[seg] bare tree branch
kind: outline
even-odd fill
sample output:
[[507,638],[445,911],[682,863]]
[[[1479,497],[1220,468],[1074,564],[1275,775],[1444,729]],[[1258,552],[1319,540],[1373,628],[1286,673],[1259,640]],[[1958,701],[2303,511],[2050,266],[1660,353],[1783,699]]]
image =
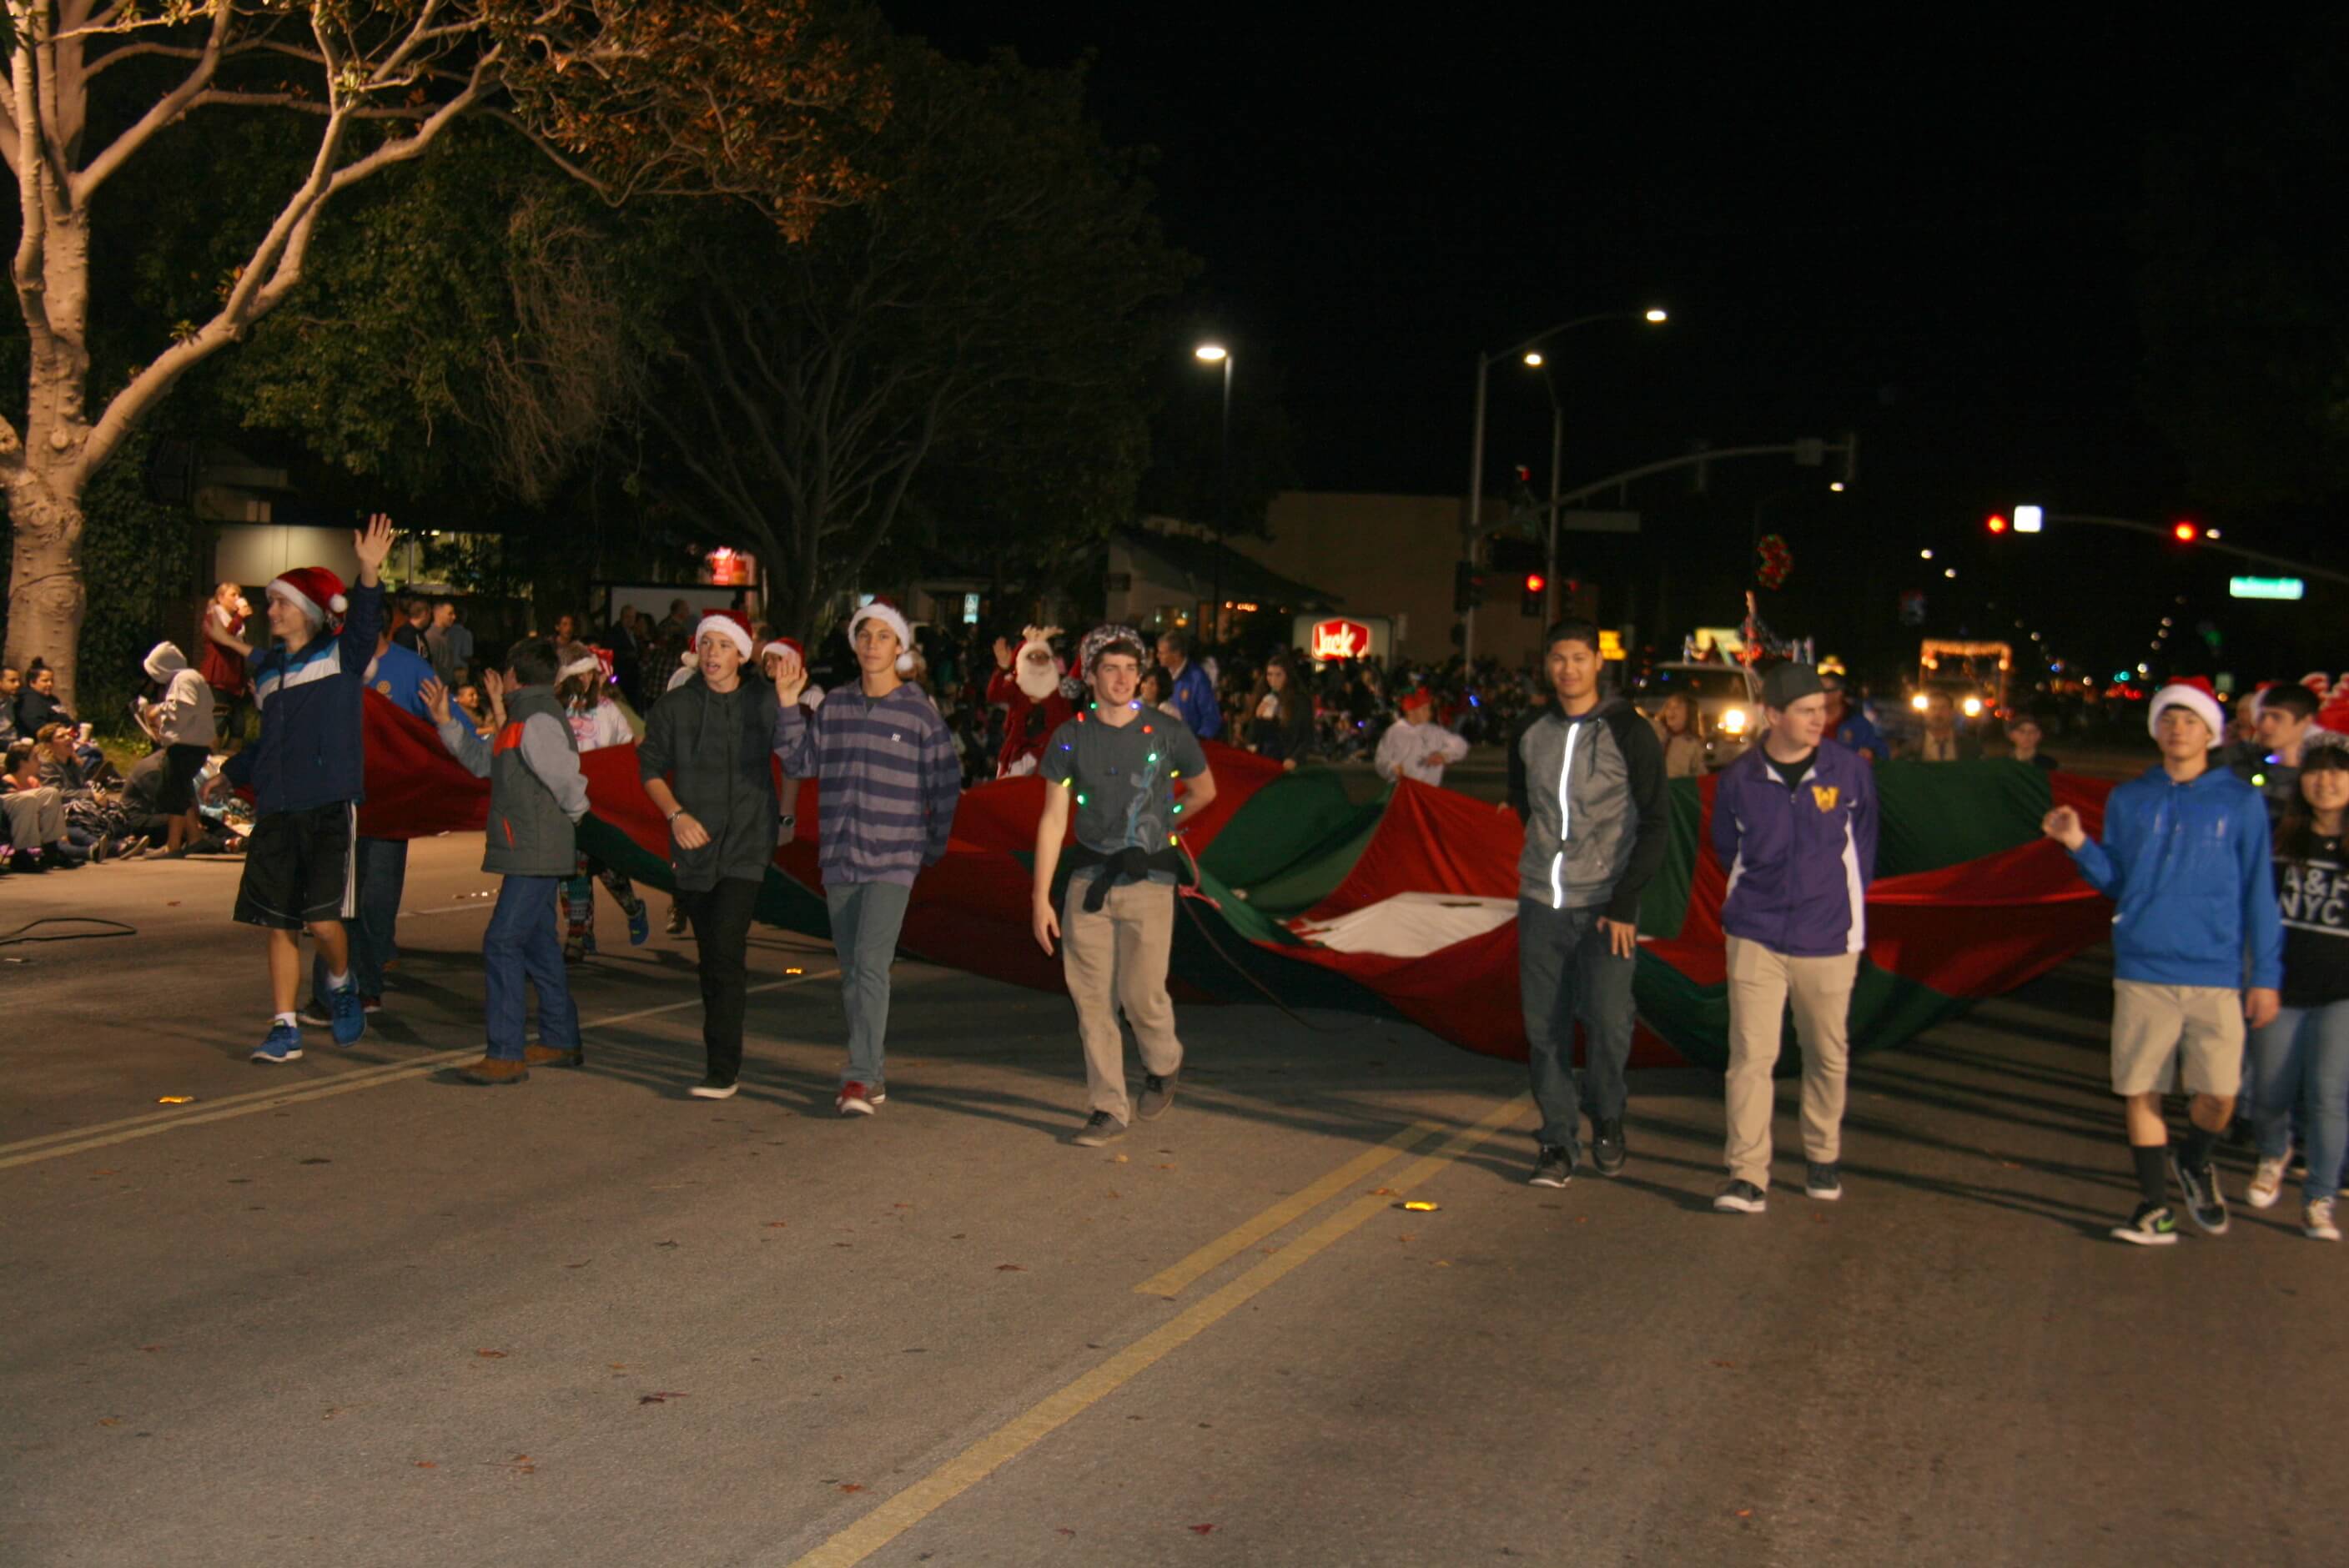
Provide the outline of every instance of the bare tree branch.
[[194,69],[179,86],[164,96],[73,178],[68,191],[73,204],[80,208],[104,181],[160,130],[183,113],[191,102],[209,86],[218,69],[222,49],[230,35],[235,15],[234,5],[223,3],[215,8],[212,28]]

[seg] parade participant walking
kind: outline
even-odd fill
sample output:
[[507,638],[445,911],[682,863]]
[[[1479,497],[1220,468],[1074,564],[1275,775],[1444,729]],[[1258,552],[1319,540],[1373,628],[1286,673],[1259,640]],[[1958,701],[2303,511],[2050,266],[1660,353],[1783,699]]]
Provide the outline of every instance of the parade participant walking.
[[2283,933],[2282,1003],[2274,1019],[2253,1031],[2249,1047],[2257,1085],[2255,1119],[2260,1157],[2247,1196],[2254,1209],[2276,1203],[2288,1163],[2295,1098],[2306,1122],[2303,1233],[2314,1240],[2339,1241],[2334,1209],[2344,1154],[2349,1154],[2349,855],[2344,852],[2344,825],[2349,825],[2349,739],[2321,735],[2306,743],[2298,765],[2297,800],[2277,826],[2274,861]]
[[[2226,727],[2226,713],[2206,681],[2195,677],[2162,686],[2151,704],[2150,727],[2163,757],[2160,765],[2114,789],[2106,803],[2103,841],[2088,838],[2074,808],[2059,807],[2046,814],[2042,830],[2067,848],[2085,880],[2114,900],[2113,1088],[2127,1102],[2127,1129],[2142,1200],[2114,1237],[2140,1245],[2173,1244],[2178,1229],[2166,1200],[2169,1173],[2177,1176],[2190,1220],[2210,1234],[2223,1233],[2229,1218],[2209,1160],[2229,1124],[2240,1079],[2246,1022],[2256,1030],[2274,1021],[2280,1004],[2282,930],[2269,861],[2270,831],[2263,805],[2251,786],[2209,763]],[[2174,1077],[2192,1098],[2187,1138],[2173,1152],[2162,1108]]]
[[[1546,672],[1557,702],[1526,727],[1510,756],[1508,792],[1525,828],[1517,908],[1520,987],[1531,1087],[1542,1115],[1532,1185],[1563,1188],[1578,1164],[1580,1114],[1590,1117],[1594,1165],[1611,1177],[1625,1165],[1626,1069],[1633,1028],[1632,986],[1640,894],[1662,863],[1669,837],[1662,752],[1653,729],[1629,702],[1605,693],[1598,627],[1571,618],[1551,626],[1545,636]],[[1578,1085],[1572,1053],[1578,1018],[1586,1035],[1586,1064]]]
[[[553,689],[559,666],[554,645],[545,637],[528,637],[513,645],[507,654],[504,699],[507,718],[492,747],[450,709],[447,688],[435,680],[423,692],[443,745],[471,773],[492,780],[482,869],[502,878],[483,945],[487,1044],[483,1058],[458,1071],[468,1081],[494,1087],[524,1082],[533,1065],[582,1065],[585,1056],[578,1018],[554,934],[556,892],[575,861],[575,824],[586,814],[587,795],[572,734]],[[525,984],[537,991],[539,1044],[525,1040]]]
[[1730,1179],[1713,1201],[1717,1211],[1764,1212],[1773,1150],[1774,1068],[1781,1052],[1785,1017],[1791,999],[1802,1056],[1802,1126],[1808,1197],[1839,1200],[1840,1128],[1846,1102],[1850,999],[1865,940],[1865,892],[1873,874],[1878,824],[1873,772],[1857,753],[1826,738],[1828,705],[1818,674],[1806,664],[1781,664],[1764,676],[1762,700],[1767,727],[1762,743],[1723,769],[1712,813],[1712,845],[1730,881],[1720,920],[1727,938],[1730,1059],[1725,1083],[1726,1161]]
[[710,610],[696,624],[694,670],[654,705],[638,751],[639,774],[647,795],[670,824],[676,907],[688,919],[697,945],[704,1021],[706,1078],[688,1091],[694,1099],[724,1099],[735,1095],[741,1066],[747,994],[747,944],[758,895],[777,846],[779,816],[770,758],[777,726],[775,697],[767,686],[743,679],[755,652],[750,624],[738,611]]
[[1190,633],[1177,629],[1162,633],[1155,646],[1159,664],[1166,670],[1173,684],[1171,697],[1186,727],[1201,740],[1216,738],[1223,731],[1223,719],[1210,673],[1191,659],[1194,645]]
[[848,1028],[848,1056],[834,1104],[840,1115],[870,1115],[885,1099],[885,1051],[892,962],[915,877],[946,853],[959,790],[960,768],[948,727],[926,695],[905,679],[916,667],[911,630],[896,608],[876,600],[857,610],[848,626],[860,679],[830,691],[822,707],[810,712],[799,704],[808,678],[804,660],[794,652],[781,659],[773,690],[781,708],[771,740],[786,774],[818,779],[823,820],[819,861],[836,950]]
[[[580,754],[608,747],[635,744],[636,734],[612,690],[611,654],[585,645],[574,645],[576,651],[557,672],[556,696]],[[626,919],[630,945],[643,945],[649,938],[648,911],[627,877],[582,849],[577,855],[573,874],[564,882],[558,902],[564,928],[564,961],[567,964],[578,963],[595,950],[594,887],[600,879]]]
[[1653,720],[1663,756],[1666,779],[1702,778],[1706,772],[1706,743],[1700,707],[1694,697],[1687,692],[1674,692],[1665,697]]
[[1923,715],[1923,728],[1913,753],[1913,760],[1930,763],[1979,760],[1982,754],[1979,740],[1958,732],[1955,706],[1946,692],[1928,692]]
[[1470,748],[1464,738],[1435,722],[1433,694],[1423,686],[1407,693],[1402,699],[1401,721],[1390,725],[1381,737],[1374,757],[1374,769],[1380,778],[1392,782],[1405,777],[1427,785],[1441,787],[1446,765],[1464,759]]
[[289,1063],[303,1055],[296,1009],[302,972],[299,933],[309,930],[328,966],[330,1028],[336,1045],[353,1045],[365,1032],[365,1012],[350,972],[350,947],[344,922],[354,913],[353,860],[357,805],[364,794],[361,685],[385,613],[378,573],[396,536],[389,518],[377,513],[353,539],[360,576],[347,591],[332,571],[317,566],[290,570],[268,585],[266,619],[276,645],[256,655],[248,667],[263,723],[255,743],[236,752],[205,789],[213,795],[228,784],[253,789],[256,816],[248,841],[234,918],[265,929],[274,1019],[253,1060],[267,1064]]
[[1835,742],[1871,764],[1884,759],[1888,751],[1878,727],[1858,707],[1848,700],[1844,676],[1822,671],[1819,679],[1826,696],[1828,735]]
[[2005,722],[2005,733],[2010,748],[2011,759],[2032,766],[2047,772],[2057,771],[2059,765],[2056,759],[2041,749],[2044,731],[2038,717],[2028,710],[2018,710]]
[[2278,684],[2258,694],[2256,743],[2250,759],[2236,766],[2235,771],[2260,790],[2267,804],[2271,820],[2280,821],[2299,803],[2297,779],[2302,760],[2303,748],[2313,729],[2313,720],[2320,706],[2315,693],[2298,684]]
[[[1050,735],[1040,770],[1048,784],[1033,867],[1032,924],[1038,942],[1049,956],[1058,937],[1083,1049],[1090,1114],[1071,1142],[1095,1148],[1123,1135],[1132,1117],[1153,1120],[1171,1105],[1184,1057],[1166,984],[1177,884],[1196,880],[1178,836],[1185,810],[1195,815],[1214,800],[1216,786],[1202,748],[1185,723],[1143,706],[1137,696],[1144,654],[1141,634],[1124,625],[1105,625],[1086,635],[1078,661],[1095,698],[1086,711],[1061,723]],[[1134,1031],[1144,1071],[1143,1091],[1128,1107],[1120,1010]],[[1063,903],[1055,901],[1054,882],[1072,813],[1077,824]],[[1185,786],[1182,803],[1173,798],[1177,780]]]

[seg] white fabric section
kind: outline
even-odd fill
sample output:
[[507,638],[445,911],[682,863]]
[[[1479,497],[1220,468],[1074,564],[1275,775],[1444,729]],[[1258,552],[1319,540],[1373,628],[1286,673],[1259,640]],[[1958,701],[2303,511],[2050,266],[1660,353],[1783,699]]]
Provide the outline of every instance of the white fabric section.
[[356,802],[347,803],[347,831],[345,850],[346,875],[343,895],[339,912],[341,919],[347,922],[356,919]]
[[274,671],[255,685],[254,692],[256,707],[265,706],[269,697],[281,688],[300,686],[331,678],[342,673],[339,656],[339,643],[331,643],[323,654],[293,669]]
[[1851,916],[1847,948],[1847,953],[1861,953],[1866,947],[1866,900],[1850,811],[1845,813],[1845,841],[1840,858],[1845,871]]
[[1407,957],[1420,957],[1507,924],[1516,918],[1516,900],[1421,892],[1402,893],[1321,923],[1296,923],[1291,929],[1309,942],[1337,951]]

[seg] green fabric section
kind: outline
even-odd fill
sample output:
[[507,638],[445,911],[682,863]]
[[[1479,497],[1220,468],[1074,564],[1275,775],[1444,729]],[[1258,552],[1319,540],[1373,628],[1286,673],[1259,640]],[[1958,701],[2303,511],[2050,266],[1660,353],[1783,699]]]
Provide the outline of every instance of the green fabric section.
[[1256,944],[1298,945],[1298,938],[1263,913],[1231,896],[1230,890],[1203,871],[1200,891],[1206,897],[1179,899],[1170,956],[1170,974],[1225,1001],[1331,1009],[1395,1019],[1402,1016],[1374,992],[1334,971],[1286,958]]
[[2002,758],[1954,763],[1889,762],[1876,768],[1879,827],[1876,877],[1880,879],[1940,869],[2003,851],[2039,836],[2041,821],[2054,803],[2047,774],[2035,767]]
[[[674,894],[672,868],[667,859],[647,851],[629,836],[590,814],[576,826],[580,849],[636,882]],[[828,911],[822,897],[771,866],[765,876],[753,917],[757,922],[828,941],[831,937]]]
[[1669,836],[1665,862],[1642,893],[1640,918],[1640,934],[1652,938],[1670,939],[1679,935],[1684,921],[1700,842],[1702,807],[1697,779],[1679,779],[1668,781]]
[[1330,852],[1332,836],[1341,841],[1357,833],[1365,810],[1373,820],[1383,803],[1360,809],[1350,802],[1341,779],[1331,770],[1308,767],[1277,779],[1255,793],[1234,814],[1199,856],[1202,870],[1228,885],[1254,888]]
[[1384,801],[1356,807],[1323,837],[1307,848],[1292,863],[1268,875],[1259,875],[1246,887],[1247,905],[1277,920],[1303,914],[1336,890],[1350,873],[1379,827]]
[[[1726,985],[1702,986],[1646,951],[1639,955],[1633,981],[1638,1016],[1690,1062],[1724,1072],[1728,1063],[1728,1004]],[[1853,1055],[1904,1044],[1922,1032],[1971,1009],[1973,1000],[1948,995],[1863,962],[1855,986],[1851,1010]],[[1776,1074],[1784,1078],[1800,1070],[1800,1050],[1789,1016]]]

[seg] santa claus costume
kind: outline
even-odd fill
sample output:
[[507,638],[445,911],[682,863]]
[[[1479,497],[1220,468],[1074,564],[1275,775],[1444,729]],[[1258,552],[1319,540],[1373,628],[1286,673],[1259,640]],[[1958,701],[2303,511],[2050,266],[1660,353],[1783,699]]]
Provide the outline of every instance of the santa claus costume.
[[1006,707],[1005,734],[996,774],[998,779],[1020,777],[1035,772],[1049,738],[1061,724],[1075,717],[1082,686],[1066,674],[1050,648],[1050,638],[1061,634],[1061,628],[1028,626],[1009,668],[999,668],[989,682],[988,701]]

